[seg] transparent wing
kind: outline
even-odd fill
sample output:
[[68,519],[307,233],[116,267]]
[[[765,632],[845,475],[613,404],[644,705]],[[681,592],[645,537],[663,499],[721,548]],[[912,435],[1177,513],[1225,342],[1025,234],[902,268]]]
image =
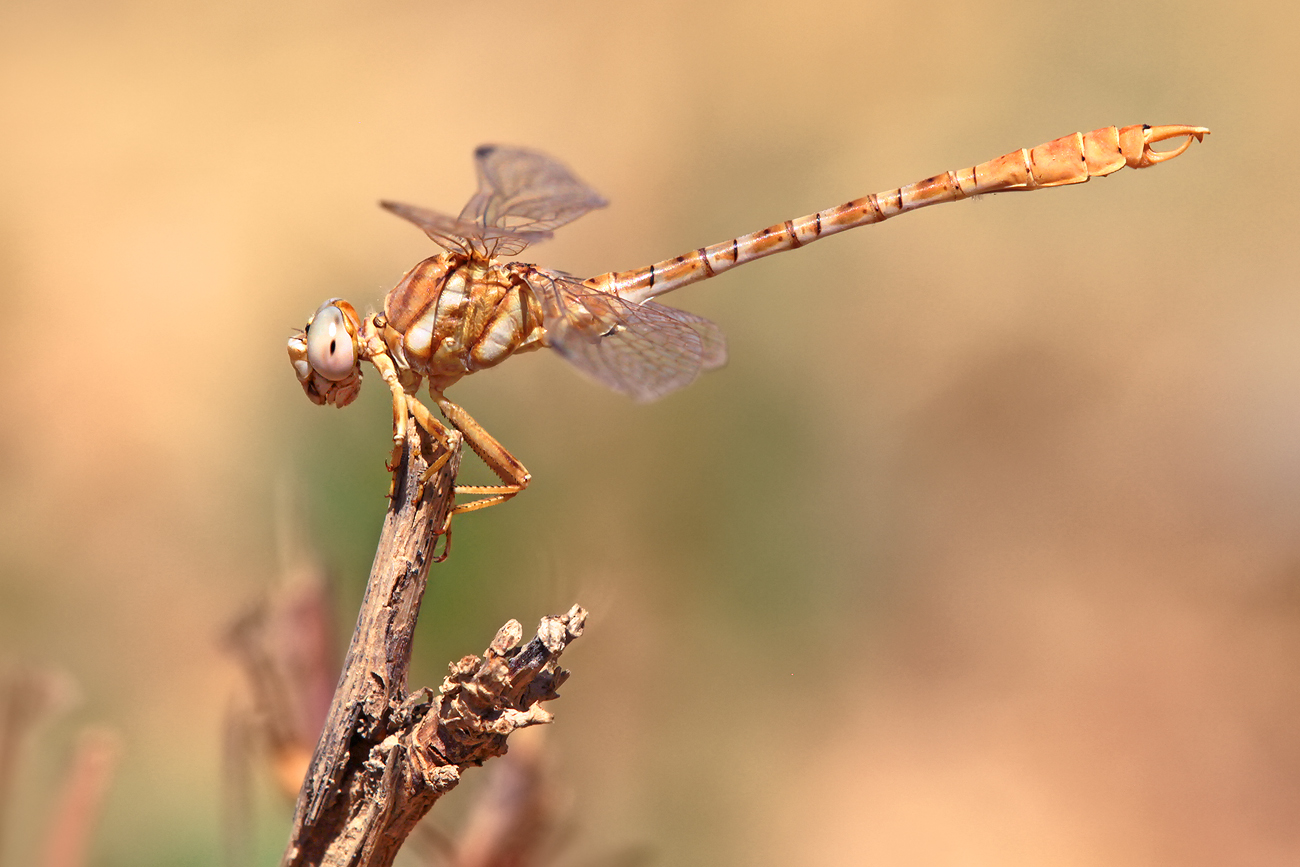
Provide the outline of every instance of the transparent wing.
[[[505,231],[508,235],[498,241],[497,252],[503,255],[514,255],[509,249],[513,240],[550,232],[607,203],[602,197],[575,176],[561,163],[542,153],[494,145],[482,145],[475,152],[479,188],[460,214],[460,221]],[[492,240],[493,236],[485,232],[483,238]]]
[[593,289],[569,275],[532,268],[519,269],[541,301],[548,340],[552,348],[589,376],[641,403],[655,400],[690,383],[702,371],[720,367],[726,360],[725,340],[719,328],[709,320],[652,301],[634,303],[612,294]]
[[380,206],[418,226],[433,240],[445,249],[488,259],[516,255],[532,243],[552,237],[552,230],[606,204],[605,200],[575,177],[560,163],[541,153],[485,144],[475,150],[479,188],[457,218],[425,208],[384,200]]
[[514,232],[496,228],[482,226],[429,209],[390,201],[381,201],[380,205],[387,210],[417,225],[433,240],[446,250],[463,252],[468,255],[475,253],[489,257],[494,254],[513,255],[521,251],[530,243],[551,237],[550,231],[532,231]]

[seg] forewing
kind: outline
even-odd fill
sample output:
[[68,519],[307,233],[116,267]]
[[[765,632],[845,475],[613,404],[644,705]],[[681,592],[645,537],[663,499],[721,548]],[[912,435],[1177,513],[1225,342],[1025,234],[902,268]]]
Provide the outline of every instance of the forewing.
[[529,243],[551,237],[551,233],[546,231],[512,232],[496,228],[482,226],[429,209],[391,201],[380,201],[381,207],[417,225],[433,240],[446,250],[468,253],[477,252],[486,256],[498,251],[503,255],[514,255],[526,247]]
[[[484,144],[475,150],[479,189],[460,214],[460,220],[502,230],[518,239],[534,233],[548,233],[607,203],[602,197],[575,176],[562,164],[547,155],[529,150]],[[504,237],[498,243],[496,253],[512,256],[518,250],[511,250],[512,238]],[[486,232],[484,238],[493,239]]]
[[640,402],[654,401],[692,382],[700,372],[721,366],[726,360],[725,340],[719,328],[707,319],[651,301],[634,303],[612,294],[592,289],[569,275],[528,268],[526,278],[542,302],[548,340],[553,349],[595,380]]

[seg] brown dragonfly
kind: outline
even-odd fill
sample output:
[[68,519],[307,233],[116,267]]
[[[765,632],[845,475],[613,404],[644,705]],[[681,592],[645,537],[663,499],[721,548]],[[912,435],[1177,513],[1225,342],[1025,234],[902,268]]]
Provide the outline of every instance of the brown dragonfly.
[[[456,493],[481,497],[455,506],[456,514],[507,501],[531,481],[528,470],[462,408],[444,397],[445,390],[467,374],[493,367],[512,355],[549,347],[599,382],[640,402],[657,399],[690,383],[700,372],[721,366],[727,358],[724,337],[713,322],[651,299],[761,257],[797,248],[827,236],[919,208],[988,193],[1032,190],[1078,183],[1128,167],[1144,168],[1175,158],[1210,131],[1204,127],[1137,125],[1076,134],[791,220],[641,268],[584,279],[520,262],[500,262],[606,202],[560,163],[539,152],[488,145],[475,150],[479,189],[457,217],[387,200],[380,205],[423,229],[445,252],[416,264],[386,296],[383,312],[363,317],[343,299],[328,299],[289,342],[289,356],[307,396],[316,404],[348,405],[359,393],[362,361],[371,361],[393,394],[394,442],[390,468],[398,463],[410,420],[445,445],[448,431],[415,396],[424,378],[441,413],[504,484],[496,486],[457,486]],[[1174,150],[1156,151],[1154,143],[1185,137]]]

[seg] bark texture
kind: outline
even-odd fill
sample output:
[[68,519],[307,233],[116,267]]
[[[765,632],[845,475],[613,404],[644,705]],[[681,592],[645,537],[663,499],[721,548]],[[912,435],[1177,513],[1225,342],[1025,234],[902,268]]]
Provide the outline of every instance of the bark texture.
[[513,620],[501,627],[482,657],[468,656],[453,664],[437,694],[427,689],[408,695],[406,688],[412,638],[428,574],[441,535],[446,539],[460,459],[460,436],[453,431],[449,459],[421,486],[421,475],[442,453],[426,436],[419,456],[410,447],[421,433],[412,425],[401,465],[395,470],[391,502],[341,678],[296,806],[291,838],[281,863],[287,867],[310,865],[381,867],[390,864],[406,837],[441,795],[458,784],[462,770],[505,753],[507,736],[514,730],[552,720],[540,704],[553,698],[569,673],[557,665],[560,654],[582,631],[587,612],[576,605],[564,615],[543,617],[533,640],[521,647],[523,628]]

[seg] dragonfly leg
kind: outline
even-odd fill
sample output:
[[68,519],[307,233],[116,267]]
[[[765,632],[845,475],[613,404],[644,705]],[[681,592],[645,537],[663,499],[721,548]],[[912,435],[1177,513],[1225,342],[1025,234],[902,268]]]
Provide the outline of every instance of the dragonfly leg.
[[[428,465],[421,475],[416,501],[417,507],[423,500],[427,485],[451,458],[453,446],[451,437],[445,425],[434,416],[418,399],[411,395],[407,395],[406,408],[417,427],[423,430],[439,445],[441,453]],[[451,540],[451,518],[456,512],[454,506],[448,513],[442,525],[435,533],[443,539],[443,551],[432,558],[432,562],[441,563],[449,556]]]
[[456,486],[456,494],[482,495],[480,499],[456,505],[454,509],[455,514],[473,511],[501,503],[513,497],[528,486],[532,476],[524,466],[462,408],[434,391],[433,396],[443,414],[463,435],[466,443],[505,484],[497,486]]
[[442,454],[432,461],[421,475],[421,485],[425,484],[449,461],[452,445],[446,426],[433,415],[418,399],[411,395],[406,395],[407,410],[417,426],[428,434],[442,449]]
[[[391,472],[400,464],[402,451],[406,443],[406,422],[410,411],[408,405],[409,396],[401,380],[395,365],[387,353],[378,352],[370,356],[371,361],[379,372],[381,377],[391,390],[393,405],[393,444],[390,457],[385,466]],[[418,450],[418,444],[412,447]]]

